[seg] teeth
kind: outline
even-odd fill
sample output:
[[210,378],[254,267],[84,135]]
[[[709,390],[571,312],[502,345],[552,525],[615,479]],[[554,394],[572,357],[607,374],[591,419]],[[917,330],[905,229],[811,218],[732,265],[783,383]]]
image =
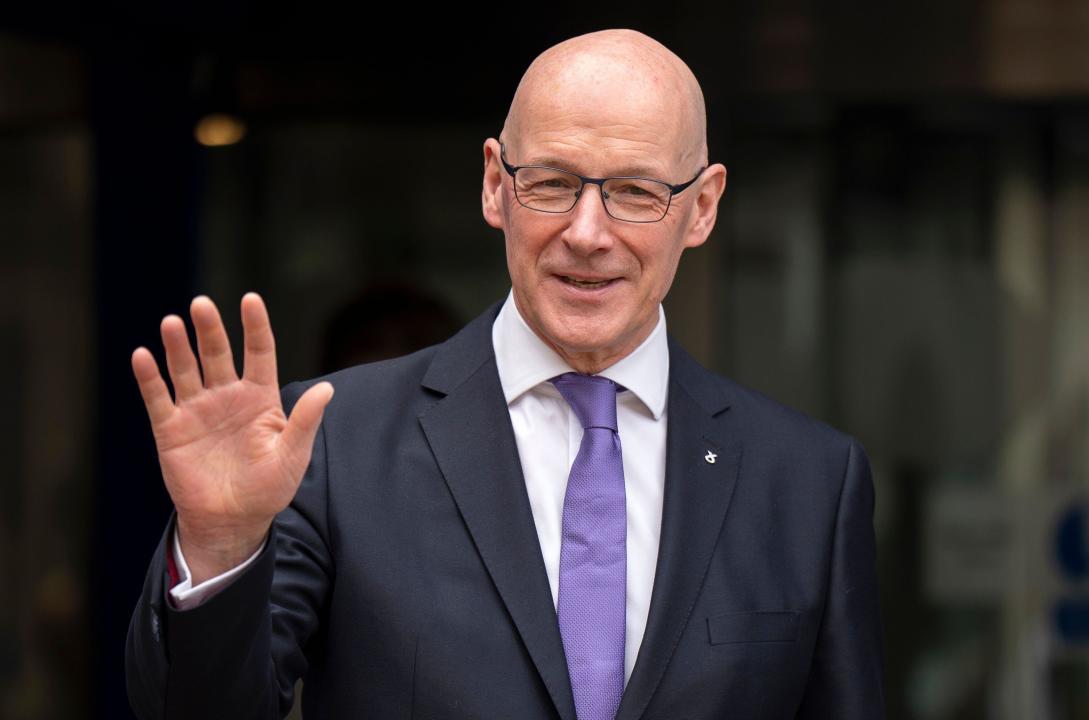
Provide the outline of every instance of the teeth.
[[609,282],[609,280],[591,281],[584,281],[569,277],[570,276],[562,276],[565,281],[580,287],[591,288],[601,287]]

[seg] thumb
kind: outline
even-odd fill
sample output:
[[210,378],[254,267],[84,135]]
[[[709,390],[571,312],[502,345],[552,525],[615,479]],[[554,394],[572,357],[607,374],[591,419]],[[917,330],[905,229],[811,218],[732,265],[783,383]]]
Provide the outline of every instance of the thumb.
[[321,422],[325,408],[333,396],[334,388],[330,382],[321,382],[308,389],[297,401],[291,413],[286,426],[282,432],[280,442],[289,456],[300,458],[305,466],[313,446],[315,436]]

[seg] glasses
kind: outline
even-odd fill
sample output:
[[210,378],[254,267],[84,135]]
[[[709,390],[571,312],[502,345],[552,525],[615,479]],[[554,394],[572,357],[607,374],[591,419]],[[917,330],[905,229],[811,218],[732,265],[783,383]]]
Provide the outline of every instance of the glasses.
[[505,157],[505,148],[501,142],[501,161],[508,174],[512,177],[516,198],[521,205],[529,209],[549,213],[564,213],[573,209],[587,184],[598,184],[606,212],[615,219],[628,222],[643,223],[658,222],[666,216],[673,196],[683,191],[696,181],[706,168],[702,167],[690,181],[675,185],[644,177],[623,177],[593,178],[552,167],[536,165],[512,166]]

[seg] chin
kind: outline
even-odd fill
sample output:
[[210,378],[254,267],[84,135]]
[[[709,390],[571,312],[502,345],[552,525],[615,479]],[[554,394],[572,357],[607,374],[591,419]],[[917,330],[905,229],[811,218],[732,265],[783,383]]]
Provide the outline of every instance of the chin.
[[564,318],[561,314],[549,327],[552,342],[568,354],[593,354],[607,352],[616,345],[616,330],[599,323],[587,323],[585,318],[581,317]]

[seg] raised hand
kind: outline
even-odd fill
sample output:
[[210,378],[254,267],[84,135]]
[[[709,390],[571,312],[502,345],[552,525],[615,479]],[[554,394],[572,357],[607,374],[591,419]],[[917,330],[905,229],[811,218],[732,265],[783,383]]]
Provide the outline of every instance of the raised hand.
[[173,400],[152,353],[142,346],[132,354],[132,367],[151,422],[165,484],[176,508],[179,537],[194,585],[240,564],[260,546],[275,515],[290,504],[305,472],[324,409],[334,394],[332,384],[323,381],[308,389],[297,401],[289,418],[284,415],[278,386],[274,341],[265,304],[256,293],[248,293],[242,298],[241,309],[244,337],[244,367],[242,379],[237,375],[228,338],[216,306],[206,296],[193,299],[190,309],[199,351],[199,365],[188,340],[184,321],[175,314],[162,319],[161,333],[174,392]]

